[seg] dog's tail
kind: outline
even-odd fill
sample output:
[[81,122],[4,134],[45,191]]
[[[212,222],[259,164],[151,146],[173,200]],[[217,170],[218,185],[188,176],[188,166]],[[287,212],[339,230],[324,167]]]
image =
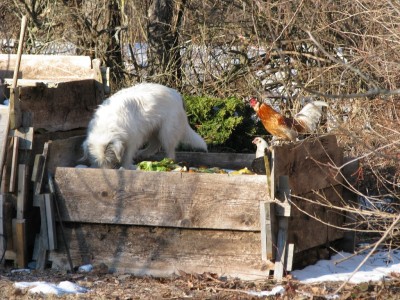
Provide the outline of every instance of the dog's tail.
[[196,150],[200,150],[205,152],[209,151],[207,149],[207,145],[201,136],[197,133],[187,124],[186,127],[185,133],[181,142],[185,145],[189,146],[194,149]]

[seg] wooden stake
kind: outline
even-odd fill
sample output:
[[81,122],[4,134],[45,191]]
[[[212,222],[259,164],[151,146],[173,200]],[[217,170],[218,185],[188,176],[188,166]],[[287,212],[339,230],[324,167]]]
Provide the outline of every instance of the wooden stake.
[[23,15],[21,23],[21,27],[19,41],[16,64],[14,69],[13,80],[11,88],[10,101],[10,128],[13,129],[19,128],[21,125],[22,117],[19,102],[19,90],[17,87],[18,76],[21,60],[23,48],[24,38],[26,29],[27,21],[27,17]]
[[18,157],[19,143],[19,138],[16,136],[15,136],[11,139],[13,139],[13,143],[11,167],[10,183],[9,187],[9,191],[10,193],[14,193],[15,191],[15,186],[17,174]]

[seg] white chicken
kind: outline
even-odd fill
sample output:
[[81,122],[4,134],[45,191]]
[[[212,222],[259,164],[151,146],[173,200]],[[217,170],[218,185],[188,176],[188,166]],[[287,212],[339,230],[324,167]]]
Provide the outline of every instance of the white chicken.
[[264,157],[265,153],[265,149],[268,149],[269,145],[268,144],[264,139],[260,137],[257,137],[253,139],[252,143],[256,145],[257,147],[256,154],[256,158],[263,157]]

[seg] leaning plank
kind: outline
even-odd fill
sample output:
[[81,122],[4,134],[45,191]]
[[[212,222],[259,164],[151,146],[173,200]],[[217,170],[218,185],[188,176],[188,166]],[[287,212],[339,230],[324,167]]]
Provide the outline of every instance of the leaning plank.
[[[260,234],[255,232],[216,230],[197,230],[170,228],[151,228],[144,226],[123,226],[96,224],[69,224],[65,226],[74,265],[81,265],[87,263],[97,264],[105,263],[111,272],[128,272],[140,276],[148,275],[155,276],[169,276],[174,273],[178,275],[180,270],[190,273],[212,272],[221,275],[237,277],[244,279],[265,279],[273,267],[272,262],[265,262],[261,261],[260,240]],[[68,263],[62,240],[58,234],[60,249],[50,252],[49,259],[52,263],[52,267],[68,269]]]
[[[342,182],[342,178],[334,167],[342,165],[343,155],[342,150],[338,147],[335,135],[329,135],[316,138],[310,138],[300,142],[296,143],[285,144],[281,146],[277,146],[273,148],[273,178],[278,178],[282,175],[289,175],[289,182],[292,194],[300,195],[313,190],[322,189]],[[278,184],[277,179],[274,184]]]
[[14,136],[13,138],[12,136],[13,142],[12,158],[11,165],[11,170],[10,179],[9,192],[12,193],[15,191],[15,186],[17,175],[18,169],[17,171],[18,160],[19,140],[20,139],[16,136]]
[[[4,195],[2,194],[0,194],[0,254],[1,256],[3,252],[4,254],[6,250],[6,243],[4,226],[5,220],[3,216],[4,199]],[[0,266],[2,266],[4,264],[4,260],[1,260],[2,257],[0,256]]]
[[9,123],[9,107],[0,105],[0,176],[2,176],[3,172],[2,173],[5,160],[6,152],[7,139],[8,135]]
[[56,188],[60,201],[60,208],[63,221],[99,223],[181,227],[192,228],[206,228],[246,230],[260,231],[259,214],[259,201],[266,201],[265,176],[259,175],[249,175],[229,176],[225,174],[208,174],[168,172],[149,172],[100,169],[56,168],[55,177]]
[[29,166],[28,165],[20,164],[18,167],[18,181],[17,202],[17,208],[16,206],[17,214],[17,219],[24,219],[25,217],[25,212],[27,207],[27,203],[28,199],[27,200],[28,184],[28,180],[27,178],[29,170]]

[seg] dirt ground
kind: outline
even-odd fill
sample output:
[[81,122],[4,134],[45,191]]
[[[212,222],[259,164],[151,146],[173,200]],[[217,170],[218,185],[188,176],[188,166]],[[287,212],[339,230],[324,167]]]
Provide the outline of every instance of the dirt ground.
[[[293,299],[297,300],[310,299],[394,299],[400,299],[400,274],[393,274],[390,281],[353,285],[349,284],[340,292],[339,297],[333,298],[328,296],[341,284],[338,283],[327,283],[311,285],[304,285],[288,277],[281,284],[285,289],[285,295],[265,297],[260,297],[248,294],[249,291],[269,291],[278,284],[272,280],[254,281],[243,281],[236,279],[218,278],[213,274],[208,273],[196,275],[183,273],[172,278],[152,278],[148,277],[140,278],[127,274],[105,274],[100,268],[89,273],[69,273],[51,270],[46,270],[42,272],[33,271],[29,272],[11,272],[11,269],[0,269],[0,299],[122,299],[242,299]],[[14,283],[22,281],[45,281],[53,283],[58,283],[67,280],[89,289],[88,293],[61,296],[32,294],[27,291],[15,288]]]

